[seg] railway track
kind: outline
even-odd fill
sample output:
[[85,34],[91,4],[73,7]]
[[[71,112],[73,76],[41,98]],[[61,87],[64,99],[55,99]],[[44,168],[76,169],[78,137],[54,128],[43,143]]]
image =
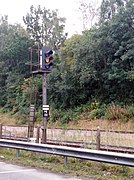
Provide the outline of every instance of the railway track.
[[[66,146],[70,147],[79,148],[84,148],[95,149],[96,145],[96,143],[92,143],[80,141],[68,141],[54,140],[48,139],[47,142],[47,144],[52,145]],[[134,148],[132,147],[118,146],[110,145],[100,144],[100,150],[105,151],[118,152],[125,153],[134,154]],[[22,137],[7,136],[3,136],[3,139],[23,141],[29,141],[28,138]]]
[[[48,135],[47,144],[54,145],[65,146],[79,148],[98,149],[97,147],[96,132],[98,131],[94,130],[77,129],[69,129],[67,130],[56,128],[52,129],[48,129]],[[100,144],[99,150],[111,151],[116,152],[129,153],[134,154],[134,147],[132,141],[134,136],[134,132],[114,131],[108,131],[101,130],[101,139],[99,136]],[[27,130],[28,126],[3,126],[2,133],[2,138],[5,139],[11,140],[26,141],[30,141],[27,137]],[[121,138],[119,143],[115,143],[114,140],[113,140],[109,142],[107,141],[106,137],[111,137],[115,136],[115,138],[118,138],[118,133],[120,137],[121,135],[122,140],[124,140],[124,137],[129,139],[130,137],[131,139],[131,143],[127,144],[124,143],[124,146],[122,146],[121,142],[125,142],[126,141],[121,141]],[[79,137],[74,140],[73,141],[70,137],[74,135]],[[91,142],[89,139],[83,138],[87,136],[91,137]],[[37,128],[35,128],[35,132],[34,136],[37,137],[36,131],[37,133]],[[67,140],[64,140],[64,136],[65,138]],[[94,138],[92,142],[92,137]],[[105,138],[105,142],[104,140],[103,138]],[[36,142],[39,142],[39,138],[38,141]]]
[[[52,140],[48,140],[47,143],[48,144],[55,145],[66,146],[80,148],[87,148],[91,149],[91,146],[94,146],[95,148],[96,144],[97,143],[80,142],[82,141],[77,142],[69,141],[59,141],[55,140],[57,141]],[[132,147],[119,146],[109,145],[101,144],[100,149],[101,150],[108,151],[117,152],[128,153],[133,154],[134,152],[134,148]]]

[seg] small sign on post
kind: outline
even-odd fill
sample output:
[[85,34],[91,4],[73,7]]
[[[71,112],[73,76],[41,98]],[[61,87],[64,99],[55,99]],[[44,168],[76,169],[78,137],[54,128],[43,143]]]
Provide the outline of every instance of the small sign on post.
[[47,117],[45,118],[49,117],[49,105],[43,105],[43,117]]

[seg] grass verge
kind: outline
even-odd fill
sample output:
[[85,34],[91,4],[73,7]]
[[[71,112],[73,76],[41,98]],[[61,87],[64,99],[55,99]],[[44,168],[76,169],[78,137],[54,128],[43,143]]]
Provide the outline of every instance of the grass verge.
[[24,166],[28,166],[33,167],[50,170],[50,171],[54,172],[67,174],[75,176],[79,176],[87,178],[90,178],[94,180],[123,180],[134,179],[134,169],[130,167],[113,165],[108,164],[104,163],[90,161],[72,158],[68,158],[68,161],[66,167],[64,164],[64,157],[37,153],[33,152],[31,152],[20,150],[20,155],[17,159],[16,156],[16,150],[4,148],[0,148],[0,160],[3,161],[9,162],[11,163],[20,164]]

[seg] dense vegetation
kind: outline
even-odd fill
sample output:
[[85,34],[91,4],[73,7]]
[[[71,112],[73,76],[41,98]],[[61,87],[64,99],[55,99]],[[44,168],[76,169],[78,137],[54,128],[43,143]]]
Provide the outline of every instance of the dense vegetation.
[[[66,40],[66,34],[64,34],[65,19],[58,17],[57,11],[50,12],[49,10],[39,8],[30,7],[30,13],[24,17],[24,21],[27,26],[27,30],[25,30],[19,25],[9,25],[7,17],[2,17],[0,24],[0,105],[4,111],[11,111],[15,114],[23,114],[27,115],[30,102],[30,92],[34,91],[30,86],[31,82],[36,84],[37,98],[37,108],[41,107],[41,78],[37,76],[34,82],[30,76],[28,67],[24,64],[28,61],[28,48],[34,45],[38,42],[41,47],[44,44],[51,45],[56,50],[55,55],[54,66],[52,72],[48,77],[48,101],[53,109],[52,114],[53,119],[57,119],[65,113],[73,116],[67,119],[69,120],[74,117],[71,110],[72,108],[75,113],[85,111],[90,105],[90,110],[94,110],[90,116],[94,113],[96,117],[104,116],[105,114],[107,104],[116,104],[120,105],[120,114],[125,113],[126,118],[134,117],[134,109],[133,105],[134,101],[134,12],[134,0],[103,0],[100,9],[100,15],[98,23],[88,30],[83,31],[82,35],[74,35],[70,38]],[[124,104],[130,112],[124,112]],[[108,106],[107,112],[110,108],[110,106]],[[56,109],[58,109],[58,114]]]

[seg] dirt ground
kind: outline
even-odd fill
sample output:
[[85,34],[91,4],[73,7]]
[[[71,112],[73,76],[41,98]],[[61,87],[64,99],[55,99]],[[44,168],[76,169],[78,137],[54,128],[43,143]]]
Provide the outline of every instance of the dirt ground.
[[[48,122],[48,127],[53,128],[62,128],[60,127],[71,129],[94,129],[94,130],[98,128],[98,127],[102,130],[125,131],[134,131],[134,121],[123,122],[119,120],[117,121],[113,121],[102,119],[90,120],[82,119],[78,121],[74,121],[67,124],[61,124],[58,122],[54,123],[50,122]],[[16,119],[7,114],[0,113],[0,123],[4,125],[15,125],[17,121],[16,120]],[[42,121],[35,123],[36,124],[42,125]]]
[[56,127],[59,128],[57,127],[62,127],[62,126],[66,128],[73,129],[97,129],[98,127],[102,130],[111,130],[116,131],[114,130],[119,131],[134,131],[134,122],[132,121],[127,122],[117,121],[111,121],[102,119],[99,119],[95,120],[81,120],[77,122],[71,122],[68,124],[61,125],[57,122],[58,123],[49,123],[48,126],[52,128]]

